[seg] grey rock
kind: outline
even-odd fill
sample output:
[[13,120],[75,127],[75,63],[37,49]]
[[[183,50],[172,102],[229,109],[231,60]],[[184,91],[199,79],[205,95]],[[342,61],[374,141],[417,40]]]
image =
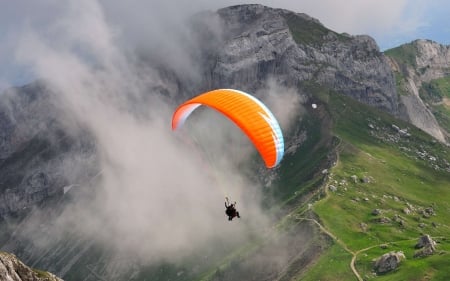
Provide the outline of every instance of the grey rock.
[[63,281],[63,280],[48,272],[40,271],[39,273],[33,270],[21,262],[15,255],[3,252],[0,252],[0,280],[11,281]]
[[[304,14],[298,14],[285,10],[269,8],[261,5],[241,5],[222,9],[217,12],[223,22],[224,32],[220,44],[221,48],[210,55],[207,68],[206,79],[211,88],[227,86],[242,88],[243,84],[247,90],[254,92],[262,87],[265,80],[270,77],[274,77],[282,84],[288,87],[295,88],[304,82],[313,80],[318,83],[350,96],[364,103],[394,114],[398,113],[398,98],[395,88],[395,81],[387,58],[380,51],[374,40],[367,36],[353,36],[338,34],[326,28],[316,20]],[[306,25],[321,31],[316,34],[313,43],[296,35],[296,29]]]
[[397,269],[401,261],[405,259],[404,253],[400,251],[396,252],[392,251],[383,255],[376,260],[374,264],[374,269],[377,273],[378,274],[383,274],[391,271]]
[[[9,133],[0,136],[0,218],[24,212],[52,197],[56,198],[62,196],[64,192],[63,187],[76,180],[81,182],[89,176],[95,166],[95,148],[93,140],[87,132],[73,130],[70,135],[64,131],[64,116],[56,104],[56,96],[43,82],[39,81],[22,87],[10,89],[3,93],[0,100],[0,132]],[[66,161],[76,154],[79,160],[71,162],[74,166],[71,174],[72,178],[66,177],[63,171]]]
[[329,190],[333,192],[336,192],[337,191],[337,187],[333,185],[329,185]]
[[373,222],[381,224],[386,224],[391,222],[391,219],[390,219],[386,217],[378,217],[380,218],[376,218],[372,220]]
[[416,251],[414,255],[414,257],[424,257],[432,255],[436,252],[436,242],[427,234],[420,237],[416,245],[415,246],[416,249],[421,249],[417,251]]
[[405,65],[390,58],[389,59],[391,66],[394,71],[401,72],[405,77],[405,82],[403,86],[404,94],[400,95],[399,117],[409,122],[428,133],[441,142],[445,142],[444,134],[441,128],[437,122],[434,116],[421,99],[419,95],[419,91],[422,86],[422,83],[447,76],[450,65],[450,46],[445,46],[429,40],[417,40],[407,44],[414,50],[415,56],[413,61],[413,65]]
[[421,236],[418,241],[416,245],[415,246],[416,249],[424,248],[429,247],[433,249],[434,252],[436,244],[436,242],[430,237],[431,236],[427,234],[422,236]]
[[381,210],[379,209],[374,209],[371,213],[372,215],[377,216],[381,214]]
[[369,226],[365,223],[361,222],[359,225],[362,231],[365,232],[367,231],[368,227]]

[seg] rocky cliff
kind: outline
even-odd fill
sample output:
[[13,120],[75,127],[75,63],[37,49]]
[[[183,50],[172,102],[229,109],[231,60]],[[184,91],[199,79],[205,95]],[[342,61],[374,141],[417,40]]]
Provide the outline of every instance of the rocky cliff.
[[[55,103],[55,95],[52,95],[43,82],[36,82],[20,88],[14,88],[2,94],[0,101],[0,220],[11,215],[26,211],[31,207],[41,203],[51,197],[60,197],[64,191],[64,187],[82,180],[90,171],[95,159],[92,155],[93,147],[92,141],[84,130],[66,131],[67,123],[71,120],[64,120],[62,110]],[[79,163],[66,163],[69,154],[78,154]],[[74,173],[68,178],[65,170],[70,168]]]
[[38,270],[34,270],[30,268],[24,264],[14,255],[4,252],[0,252],[0,280],[9,281],[63,281],[63,280],[48,272]]
[[[255,93],[266,88],[268,79],[302,94],[313,95],[308,90],[317,86],[350,96],[362,102],[408,120],[442,141],[444,138],[436,121],[419,97],[418,92],[420,81],[443,75],[448,64],[448,49],[419,41],[421,55],[416,63],[423,71],[407,68],[412,77],[406,83],[409,95],[397,95],[396,80],[390,66],[401,68],[397,62],[380,52],[375,41],[367,36],[353,36],[346,34],[339,34],[325,27],[317,20],[306,15],[259,5],[241,5],[221,9],[216,12],[205,12],[197,16],[191,21],[192,33],[198,42],[202,42],[196,52],[191,54],[202,74],[198,80],[187,79],[169,66],[151,64],[150,68],[159,73],[159,84],[149,85],[149,89],[172,99],[183,99],[207,89],[223,87],[240,89]],[[85,178],[92,166],[86,163],[95,163],[94,145],[87,132],[79,131],[77,137],[67,135],[63,128],[73,120],[61,120],[61,111],[43,83],[39,82],[10,91],[2,96],[0,107],[0,211],[2,216],[28,208],[51,196],[61,194],[66,186],[79,183],[81,175]],[[59,176],[61,168],[65,166],[63,153],[77,153],[84,150],[81,160],[70,179]],[[446,58],[438,61],[435,56]]]
[[[242,5],[222,9],[216,12],[203,13],[192,20],[193,34],[202,44],[193,56],[202,75],[196,80],[177,76],[178,72],[168,66],[151,66],[161,77],[158,84],[150,85],[151,93],[157,92],[171,99],[182,99],[208,89],[221,87],[236,88],[255,93],[267,87],[267,81],[271,80],[280,85],[311,97],[318,93],[308,92],[319,88],[332,92],[345,94],[361,102],[405,119],[443,141],[443,136],[435,119],[419,96],[420,82],[447,75],[448,48],[423,47],[427,55],[419,56],[414,65],[407,65],[380,52],[374,40],[367,36],[354,36],[333,32],[308,15],[257,5]],[[67,187],[78,183],[95,173],[95,145],[87,132],[80,130],[70,133],[63,130],[71,120],[60,120],[61,112],[52,101],[52,96],[47,95],[48,88],[39,83],[20,88],[3,95],[0,110],[0,218],[10,216],[22,210],[27,210],[53,197],[59,198]],[[60,246],[51,248],[45,258],[37,257],[27,238],[16,235],[6,244],[7,249],[19,253],[33,264],[55,265],[55,272],[64,274],[76,271],[74,264],[84,259],[90,244],[81,239],[75,244],[67,245],[62,241],[57,241]],[[405,93],[398,89],[398,78],[392,71],[409,75],[410,79],[405,81]],[[78,153],[79,163],[64,163],[64,154]],[[45,232],[46,226],[28,224],[24,222],[20,227],[34,233],[33,226]],[[61,170],[65,166],[71,169],[71,179]],[[435,55],[442,58],[447,51],[447,60],[436,61]],[[314,114],[325,114],[326,109],[319,109]],[[306,139],[309,135],[299,132]]]
[[397,78],[397,86],[399,90],[401,104],[400,113],[400,117],[427,132],[439,140],[445,142],[445,133],[439,125],[435,117],[430,109],[422,99],[420,94],[423,84],[440,78],[449,77],[450,73],[450,46],[445,46],[429,40],[417,40],[412,42],[387,51],[386,53],[389,57],[391,66]]
[[396,115],[398,114],[398,98],[395,87],[395,80],[387,59],[379,50],[374,40],[368,36],[353,36],[337,33],[324,27],[320,22],[304,14],[297,14],[286,10],[274,9],[260,5],[243,5],[221,9],[215,14],[210,14],[209,17],[218,16],[222,24],[222,33],[218,36],[208,36],[208,41],[217,40],[213,45],[221,47],[203,51],[208,59],[204,63],[206,88],[227,87],[243,88],[252,92],[264,87],[267,79],[272,78],[284,86],[297,89],[309,83],[315,83],[352,97],[362,102]]

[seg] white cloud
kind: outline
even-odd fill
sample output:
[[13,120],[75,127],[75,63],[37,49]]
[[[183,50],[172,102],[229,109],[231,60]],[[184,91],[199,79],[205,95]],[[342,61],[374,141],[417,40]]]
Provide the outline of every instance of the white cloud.
[[[367,34],[373,36],[381,46],[391,46],[420,37],[435,36],[432,32],[432,28],[426,28],[435,14],[445,17],[438,11],[448,9],[449,4],[443,0],[428,1],[424,0],[350,0],[346,1],[326,0],[311,1],[307,0],[263,0],[254,2],[277,8],[283,8],[298,12],[306,13],[318,19],[329,28],[339,32],[346,32],[352,34]],[[98,4],[110,29],[114,31],[110,36],[117,36],[128,47],[132,49],[138,46],[165,54],[167,60],[182,60],[185,45],[193,45],[197,42],[190,42],[190,35],[183,27],[184,19],[199,11],[206,10],[212,10],[231,5],[242,4],[242,1],[226,0],[211,1],[203,0],[182,1],[140,0],[125,1],[113,0],[98,0]],[[43,36],[56,36],[49,23],[61,20],[69,2],[50,0],[29,1],[19,0],[3,2],[0,14],[0,38],[8,40],[0,48],[0,61],[3,66],[0,70],[3,80],[22,81],[27,77],[19,79],[14,79],[26,70],[14,60],[14,52],[18,40],[17,35],[25,28],[31,26]],[[97,26],[91,22],[86,21],[84,26],[80,26],[74,31],[83,32]],[[84,13],[83,6],[75,3],[70,8],[78,11],[81,17]],[[184,65],[189,65],[193,61],[187,61]],[[100,43],[100,37],[93,40]]]
[[[148,84],[160,78],[151,72],[142,73],[135,63],[136,59],[122,49],[117,29],[110,26],[99,3],[89,0],[73,0],[45,30],[28,26],[21,34],[18,43],[17,56],[20,62],[33,69],[38,76],[46,79],[55,92],[54,101],[59,101],[65,116],[69,116],[88,127],[94,136],[99,148],[101,179],[90,192],[93,202],[80,201],[66,212],[55,222],[56,228],[71,226],[90,240],[103,242],[107,245],[140,257],[145,260],[162,259],[175,260],[191,253],[212,239],[230,240],[228,236],[246,237],[246,227],[252,225],[265,226],[268,218],[259,207],[260,188],[257,183],[251,182],[239,172],[236,164],[253,149],[242,138],[242,132],[230,129],[230,123],[222,122],[209,111],[202,112],[211,116],[203,121],[193,119],[195,125],[207,127],[206,131],[198,131],[196,137],[201,140],[201,149],[194,149],[170,130],[170,123],[173,106],[167,104],[148,90]],[[230,196],[238,202],[239,211],[249,219],[238,223],[230,224],[225,216],[223,202],[225,196]],[[146,108],[146,114],[142,116],[136,113],[137,105]],[[68,178],[72,172],[71,159],[66,159]]]
[[[236,171],[236,164],[250,151],[248,142],[239,134],[229,133],[227,125],[209,113],[206,123],[199,122],[198,126],[206,129],[197,136],[207,143],[208,156],[217,161],[206,170],[199,155],[191,147],[182,145],[169,130],[171,107],[158,99],[152,99],[148,106],[149,118],[142,120],[133,115],[131,99],[139,100],[148,95],[147,83],[160,78],[149,72],[142,73],[136,67],[133,47],[147,47],[160,55],[167,54],[164,59],[176,68],[189,68],[195,73],[194,63],[185,53],[194,50],[196,42],[191,42],[189,34],[182,24],[185,17],[204,9],[213,9],[238,3],[234,1],[214,1],[198,0],[173,2],[163,1],[110,1],[74,0],[70,1],[43,0],[39,1],[9,1],[7,6],[1,6],[0,25],[4,24],[1,36],[11,41],[0,53],[3,58],[17,56],[20,63],[33,70],[37,76],[47,78],[59,94],[67,114],[73,115],[92,130],[101,148],[102,181],[97,187],[96,216],[92,215],[93,209],[78,206],[62,219],[83,222],[79,227],[88,235],[126,247],[145,256],[173,257],[180,255],[179,249],[188,252],[216,234],[224,238],[231,231],[243,233],[243,227],[235,224],[230,229],[222,209],[223,197],[231,193],[243,208],[242,214],[253,213],[252,222],[263,223],[267,219],[258,207],[258,187]],[[318,0],[316,1],[261,1],[266,5],[307,13],[323,22],[326,26],[339,32],[379,34],[413,33],[424,24],[424,1],[353,0],[349,1]],[[282,125],[288,126],[291,113],[279,118]],[[237,149],[223,153],[223,149],[230,149],[230,143],[236,144]],[[272,104],[276,111],[280,112],[287,107]],[[269,90],[267,101],[274,104]],[[293,94],[286,90],[286,98]],[[144,246],[140,241],[150,241]],[[247,190],[257,198],[246,194]],[[277,89],[277,85],[268,85]]]

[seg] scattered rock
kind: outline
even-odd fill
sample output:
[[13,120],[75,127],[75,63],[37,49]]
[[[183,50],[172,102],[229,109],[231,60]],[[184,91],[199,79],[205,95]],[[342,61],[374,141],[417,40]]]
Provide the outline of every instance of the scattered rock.
[[333,185],[329,185],[329,190],[333,192],[336,192],[337,191],[337,187]]
[[398,222],[403,219],[400,215],[396,214],[395,213],[392,219],[393,221]]
[[434,209],[431,207],[427,207],[429,208],[426,208],[423,210],[421,212],[424,218],[428,218],[435,214]]
[[375,216],[376,216],[381,214],[381,210],[379,209],[375,209],[370,213]]
[[386,217],[381,217],[379,218],[373,219],[373,222],[383,224],[390,223],[391,221],[392,220]]
[[365,176],[360,180],[364,183],[371,183],[371,178],[366,176]]
[[376,260],[374,265],[374,269],[377,273],[378,274],[383,274],[396,269],[399,265],[401,261],[405,259],[405,257],[402,251],[394,252],[393,250],[392,252],[384,254]]
[[368,225],[365,223],[361,222],[359,225],[362,231],[364,232],[368,231],[367,230]]
[[356,183],[358,182],[358,177],[356,175],[352,175],[351,178],[355,184]]
[[426,224],[424,223],[419,223],[418,227],[419,226],[421,228],[427,227],[426,226]]
[[412,212],[411,211],[408,207],[406,207],[402,210],[404,214],[405,213],[407,215],[408,215]]

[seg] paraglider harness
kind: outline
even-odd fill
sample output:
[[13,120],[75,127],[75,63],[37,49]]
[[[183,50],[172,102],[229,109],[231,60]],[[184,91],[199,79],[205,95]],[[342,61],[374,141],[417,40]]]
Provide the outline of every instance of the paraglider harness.
[[235,205],[236,207],[236,202],[232,203],[230,203],[228,197],[226,197],[225,205],[226,209],[225,212],[228,217],[229,222],[230,221],[235,217],[238,216],[236,217],[240,218],[239,212],[236,210]]

